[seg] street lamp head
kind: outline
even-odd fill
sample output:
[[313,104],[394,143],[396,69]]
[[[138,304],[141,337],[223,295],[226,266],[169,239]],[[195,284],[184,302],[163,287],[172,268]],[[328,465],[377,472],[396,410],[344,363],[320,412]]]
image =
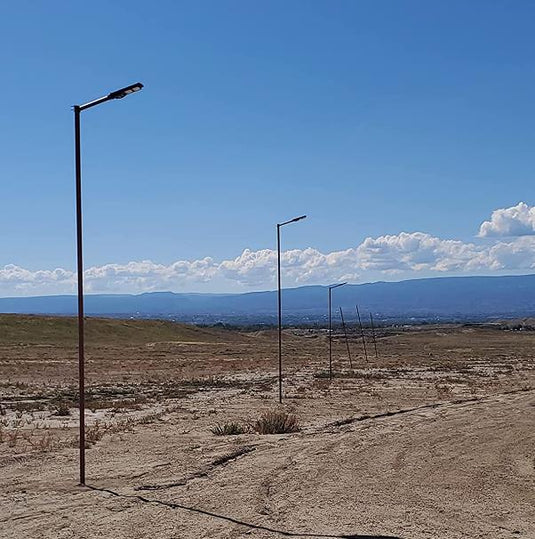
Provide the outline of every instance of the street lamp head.
[[130,94],[140,91],[143,87],[142,83],[138,82],[138,83],[133,84],[124,88],[120,89],[110,93],[107,97],[110,99],[121,99],[125,97]]
[[342,282],[344,283],[333,284],[335,285],[329,285],[328,288],[331,289],[332,289],[343,286],[344,285],[348,283],[346,282]]
[[277,227],[279,227],[292,223],[299,221],[306,218],[307,216],[305,215],[301,215],[303,216],[300,216],[284,222],[282,223],[277,224]]

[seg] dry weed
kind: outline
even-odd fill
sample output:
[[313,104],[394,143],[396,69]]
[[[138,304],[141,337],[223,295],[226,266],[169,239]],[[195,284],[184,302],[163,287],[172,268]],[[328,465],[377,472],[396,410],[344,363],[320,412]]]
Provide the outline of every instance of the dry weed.
[[37,428],[29,432],[23,434],[23,438],[31,448],[40,451],[48,451],[52,450],[56,446],[57,440],[55,435],[49,430],[45,430],[39,433]]
[[68,403],[64,402],[60,402],[57,406],[55,411],[53,415],[60,416],[68,416],[71,414],[70,409]]
[[299,422],[296,416],[284,411],[271,410],[263,413],[259,419],[253,424],[254,431],[260,434],[273,434],[292,433],[300,430]]
[[213,434],[218,436],[229,435],[238,435],[243,434],[249,431],[249,427],[236,422],[229,422],[224,424],[218,424],[210,429]]

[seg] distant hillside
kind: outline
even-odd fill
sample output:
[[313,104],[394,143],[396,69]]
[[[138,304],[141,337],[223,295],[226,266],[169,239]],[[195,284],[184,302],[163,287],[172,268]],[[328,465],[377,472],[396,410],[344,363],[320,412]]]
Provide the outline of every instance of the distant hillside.
[[[85,333],[88,344],[138,345],[157,341],[188,342],[217,342],[222,340],[221,331],[213,329],[198,328],[193,326],[158,320],[124,320],[91,318],[85,322]],[[0,344],[48,344],[73,346],[77,344],[77,319],[70,317],[61,317],[3,314],[0,318]],[[224,340],[228,340],[234,336],[225,331]]]
[[[524,317],[535,315],[535,275],[517,276],[429,278],[396,282],[380,282],[356,285],[347,285],[333,291],[333,309],[341,306],[353,314],[357,302],[364,313],[370,311],[379,317],[415,318],[420,319],[451,318]],[[86,314],[95,316],[152,317],[172,318],[197,321],[274,322],[276,313],[276,291],[240,294],[177,294],[169,292],[148,293],[137,295],[86,295]],[[322,320],[326,315],[327,289],[322,286],[308,286],[283,290],[283,306],[286,319],[295,322],[302,320]],[[0,312],[71,315],[76,312],[76,296],[44,296],[19,298],[0,298]]]

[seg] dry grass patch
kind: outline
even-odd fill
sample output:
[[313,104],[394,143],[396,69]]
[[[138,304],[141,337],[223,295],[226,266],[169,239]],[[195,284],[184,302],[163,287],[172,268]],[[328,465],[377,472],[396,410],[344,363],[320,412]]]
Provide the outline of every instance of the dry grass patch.
[[89,448],[93,444],[100,440],[107,434],[113,434],[130,431],[133,431],[136,422],[132,417],[115,422],[108,422],[96,421],[93,425],[86,427],[85,434],[86,448]]
[[222,424],[218,424],[210,429],[213,434],[218,436],[233,435],[238,435],[246,433],[250,430],[248,426],[235,422],[229,422]]
[[298,432],[300,429],[298,418],[293,414],[284,411],[272,410],[263,413],[259,419],[253,423],[253,430],[260,434],[278,434]]
[[60,402],[55,408],[55,413],[54,411],[53,415],[63,417],[68,416],[72,415],[71,414],[69,403],[65,402]]

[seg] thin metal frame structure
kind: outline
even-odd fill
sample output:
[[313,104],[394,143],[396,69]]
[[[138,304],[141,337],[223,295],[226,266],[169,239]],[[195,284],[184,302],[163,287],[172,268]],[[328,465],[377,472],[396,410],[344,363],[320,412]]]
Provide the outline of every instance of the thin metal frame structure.
[[377,347],[376,342],[375,328],[374,324],[373,317],[372,313],[370,311],[370,318],[372,333],[373,341],[375,352],[375,358],[378,359]]
[[358,304],[355,305],[357,317],[360,329],[361,336],[362,340],[366,363],[368,362],[367,348],[366,345],[364,332],[359,311]]
[[81,140],[80,115],[82,111],[111,100],[123,98],[142,89],[144,84],[137,83],[112,92],[107,95],[82,105],[73,106],[74,116],[75,138],[75,172],[76,194],[76,235],[77,257],[77,291],[78,327],[79,407],[79,471],[80,485],[85,485],[85,353],[84,330],[84,299],[83,276],[83,245],[82,222],[82,195],[81,172]]
[[282,373],[282,299],[281,276],[281,249],[280,228],[286,225],[305,219],[307,215],[303,215],[276,225],[277,233],[277,272],[278,294],[278,358],[279,392],[279,403],[282,403],[283,394],[282,383],[283,378]]
[[340,283],[333,285],[328,285],[328,309],[329,331],[328,337],[329,343],[329,377],[331,381],[333,377],[332,374],[332,290],[347,284],[345,281],[344,283]]
[[341,317],[342,325],[344,333],[349,360],[351,370],[352,369],[353,369],[352,359],[350,349],[345,321],[344,319],[342,307],[340,306],[339,308]]

